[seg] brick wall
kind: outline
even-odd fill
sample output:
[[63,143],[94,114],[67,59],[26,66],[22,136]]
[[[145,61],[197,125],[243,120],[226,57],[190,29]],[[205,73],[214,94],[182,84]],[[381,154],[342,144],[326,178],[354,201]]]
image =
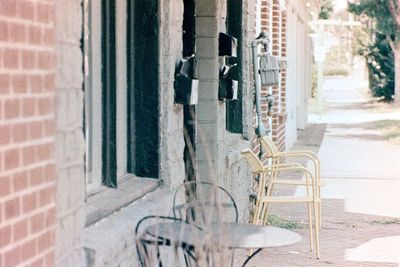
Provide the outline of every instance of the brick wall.
[[[272,89],[272,93],[275,97],[275,104],[273,109],[272,120],[272,139],[277,145],[280,150],[285,150],[285,121],[284,116],[285,102],[286,100],[282,98],[282,93],[286,92],[284,87],[280,84],[279,86],[274,86]],[[273,0],[272,9],[272,54],[276,56],[282,56],[282,50],[283,46],[282,41],[282,33],[283,29],[282,20],[283,13],[281,9],[279,0]],[[281,83],[282,83],[283,76],[281,74]]]
[[[287,71],[288,70],[285,69],[281,70],[281,88],[280,93],[281,111],[280,122],[283,126],[280,133],[277,134],[281,136],[282,136],[281,140],[279,142],[279,149],[283,152],[286,148],[286,119],[287,115],[286,110],[286,89]],[[283,10],[280,17],[281,23],[281,45],[280,49],[281,49],[280,53],[283,58],[287,58],[287,44],[286,40],[287,28],[286,22],[287,18],[287,11]]]
[[[286,11],[282,10],[279,0],[261,0],[261,30],[269,32],[270,34],[272,45],[272,55],[286,57]],[[273,140],[281,151],[285,150],[285,135],[286,127],[285,129],[286,93],[286,70],[281,71],[281,82],[280,86],[275,86],[270,89],[269,87],[263,87],[261,91],[262,96],[266,96],[270,91],[274,95],[275,101],[271,118],[264,117],[263,121],[266,127],[271,127],[272,137]],[[253,141],[255,152],[259,151],[259,143],[255,140]],[[267,109],[267,103],[262,102],[262,108],[266,113]]]
[[27,1],[1,0],[0,9],[0,266],[54,266],[55,202],[55,185],[54,136],[54,26],[53,1],[35,0]]

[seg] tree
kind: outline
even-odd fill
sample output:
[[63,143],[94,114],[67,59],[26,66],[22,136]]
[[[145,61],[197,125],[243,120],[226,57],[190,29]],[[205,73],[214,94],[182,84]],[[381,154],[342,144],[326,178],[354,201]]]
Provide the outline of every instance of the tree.
[[325,20],[329,19],[333,12],[333,5],[332,0],[322,0],[321,5],[321,7],[319,15],[319,19],[325,19]]
[[375,20],[376,33],[382,36],[385,36],[394,54],[395,78],[395,85],[394,94],[396,103],[400,104],[400,8],[398,0],[361,0],[360,2],[355,4],[349,3],[349,11],[357,15],[365,15]]

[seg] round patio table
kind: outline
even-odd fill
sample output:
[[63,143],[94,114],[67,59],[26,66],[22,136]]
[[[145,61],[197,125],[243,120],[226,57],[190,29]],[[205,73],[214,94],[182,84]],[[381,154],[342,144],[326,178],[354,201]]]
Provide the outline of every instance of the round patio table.
[[186,223],[182,221],[167,223],[161,223],[149,226],[145,231],[150,235],[164,239],[172,243],[195,247],[202,246],[206,247],[216,246],[220,246],[232,249],[257,249],[253,254],[248,257],[243,266],[247,264],[249,260],[262,250],[263,248],[284,246],[293,244],[301,241],[301,236],[289,230],[270,226],[259,226],[250,224],[230,223],[213,223],[202,227]]

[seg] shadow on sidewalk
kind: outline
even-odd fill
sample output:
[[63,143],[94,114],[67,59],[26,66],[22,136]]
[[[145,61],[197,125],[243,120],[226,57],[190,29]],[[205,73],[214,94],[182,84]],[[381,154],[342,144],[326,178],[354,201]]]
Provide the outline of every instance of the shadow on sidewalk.
[[[380,262],[378,257],[372,262],[362,258],[355,261],[348,260],[349,257],[355,258],[350,252],[371,240],[388,236],[400,235],[400,221],[385,217],[373,216],[346,212],[343,200],[328,199],[323,201],[323,228],[320,235],[321,259],[317,260],[314,252],[309,252],[308,228],[292,230],[302,235],[303,239],[301,242],[291,246],[285,247],[267,249],[261,252],[253,261],[249,266],[255,266],[259,267],[264,266],[288,267],[299,266],[335,266],[367,267],[371,266],[380,267],[397,267],[398,263]],[[307,210],[306,205],[274,205],[271,210],[271,213],[291,220],[300,222],[307,225]],[[246,254],[246,251],[237,251],[236,256],[237,267]]]

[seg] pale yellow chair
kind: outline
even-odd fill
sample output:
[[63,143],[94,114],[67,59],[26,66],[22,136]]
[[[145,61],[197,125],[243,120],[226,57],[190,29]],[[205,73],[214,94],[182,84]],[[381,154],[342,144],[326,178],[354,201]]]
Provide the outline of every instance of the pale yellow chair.
[[[319,246],[319,230],[318,201],[316,189],[316,181],[315,176],[311,174],[308,170],[299,164],[276,164],[269,166],[264,166],[258,157],[249,149],[244,149],[241,153],[247,160],[251,168],[252,173],[259,176],[259,181],[255,209],[253,216],[252,223],[258,225],[265,225],[267,222],[269,205],[274,203],[279,204],[307,203],[308,209],[309,232],[310,250],[313,250],[313,231],[314,233],[317,259],[320,257]],[[273,184],[294,185],[302,185],[306,186],[306,194],[304,197],[290,196],[277,196],[272,194]],[[278,174],[283,171],[298,171],[302,172],[305,178],[304,182],[293,179],[279,179]]]
[[[318,208],[319,223],[320,229],[322,225],[321,222],[322,221],[321,214],[321,186],[325,185],[321,182],[320,169],[320,161],[318,157],[314,152],[310,151],[296,151],[280,152],[275,144],[270,137],[266,136],[259,139],[263,151],[269,159],[270,157],[272,162],[271,166],[272,165],[281,163],[283,159],[288,158],[304,158],[308,159],[312,162],[314,170],[314,175],[316,178],[316,187],[318,200],[319,200],[317,204]],[[304,184],[304,181],[297,181],[298,185]]]

